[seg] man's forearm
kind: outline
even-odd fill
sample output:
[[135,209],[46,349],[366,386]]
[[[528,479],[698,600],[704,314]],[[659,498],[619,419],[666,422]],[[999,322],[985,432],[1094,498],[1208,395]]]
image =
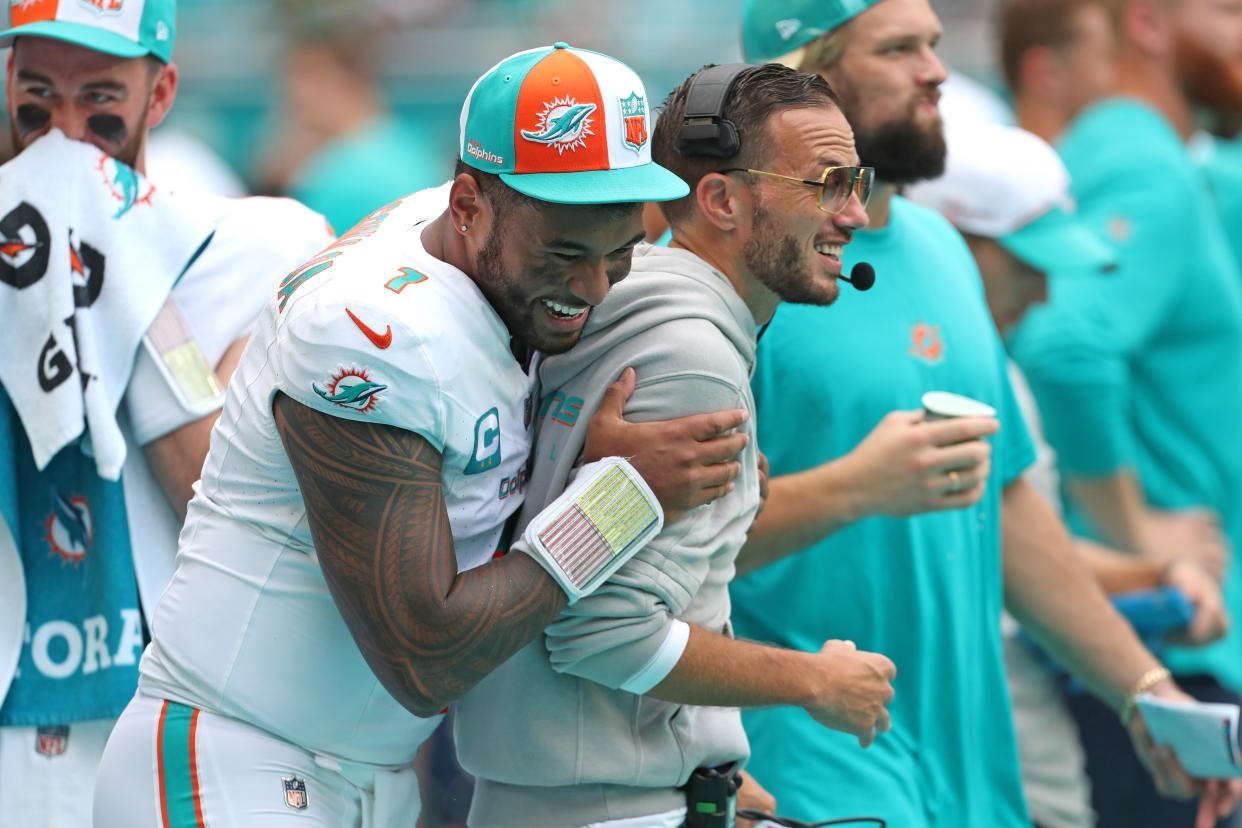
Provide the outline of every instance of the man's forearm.
[[1158,663],[1111,604],[1075,552],[1070,537],[1058,518],[1034,490],[1019,479],[1007,485],[1003,498],[1003,557],[1006,607],[1056,659],[1105,702],[1118,709],[1135,681]]
[[806,471],[781,476],[771,479],[768,498],[762,511],[751,527],[747,540],[736,561],[737,572],[739,576],[772,563],[818,542],[844,527],[866,516],[864,508],[855,490],[848,485],[841,458]]
[[865,748],[877,734],[889,730],[890,720],[886,706],[892,701],[896,667],[884,655],[857,650],[852,642],[828,641],[817,654],[788,650],[727,638],[691,626],[688,644],[674,670],[646,695],[674,703],[713,706],[746,707],[789,705],[801,707],[821,725],[854,735]]
[[811,676],[812,654],[769,646],[716,634],[692,625],[686,647],[678,663],[666,678],[645,694],[661,700],[681,704],[715,706],[757,707],[775,705],[805,705],[813,699],[815,690]]
[[1074,542],[1076,550],[1101,588],[1107,593],[1153,588],[1162,585],[1167,562],[1120,552],[1085,539],[1075,537]]
[[1098,477],[1066,477],[1065,485],[1070,498],[1085,512],[1092,524],[1108,543],[1119,550],[1131,553],[1146,552],[1143,545],[1148,507],[1140,485],[1133,473],[1127,470],[1119,470],[1112,475]]

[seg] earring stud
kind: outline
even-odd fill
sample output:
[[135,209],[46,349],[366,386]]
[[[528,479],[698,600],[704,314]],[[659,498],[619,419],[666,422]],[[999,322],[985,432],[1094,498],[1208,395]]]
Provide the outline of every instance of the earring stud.
[[465,224],[461,224],[460,228],[462,232],[468,232],[469,227]]

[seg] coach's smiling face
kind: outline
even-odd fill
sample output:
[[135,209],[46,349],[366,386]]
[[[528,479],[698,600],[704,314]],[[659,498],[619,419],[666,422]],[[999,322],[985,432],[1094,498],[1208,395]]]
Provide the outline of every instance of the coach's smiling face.
[[529,347],[551,354],[566,351],[579,340],[591,308],[603,301],[610,287],[629,274],[634,247],[644,238],[640,204],[598,205],[570,205],[546,203],[522,198],[487,211],[490,215],[480,225],[481,243],[475,258],[475,281],[514,337]]

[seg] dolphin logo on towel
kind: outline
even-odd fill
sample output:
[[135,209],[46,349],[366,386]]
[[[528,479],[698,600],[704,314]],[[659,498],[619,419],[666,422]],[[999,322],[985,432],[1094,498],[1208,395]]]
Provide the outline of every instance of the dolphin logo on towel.
[[53,488],[52,493],[52,513],[45,522],[47,532],[46,537],[53,553],[58,553],[67,562],[80,563],[85,557],[91,546],[93,538],[93,527],[91,514],[86,499],[80,496],[68,496]]

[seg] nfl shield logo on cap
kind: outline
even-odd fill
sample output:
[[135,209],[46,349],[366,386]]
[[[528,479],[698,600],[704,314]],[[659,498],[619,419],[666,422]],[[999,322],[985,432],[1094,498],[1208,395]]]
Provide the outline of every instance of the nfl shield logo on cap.
[[648,137],[646,122],[647,109],[645,99],[636,93],[620,101],[621,111],[625,127],[624,144],[636,152],[640,152],[642,148],[646,144]]
[[517,53],[498,64],[476,82],[467,97],[461,116],[460,160],[481,171],[499,175],[506,185],[533,198],[550,202],[583,204],[671,200],[685,196],[689,190],[679,177],[650,161],[650,108],[642,82],[631,68],[608,56],[558,43],[552,46]]
[[9,28],[0,33],[0,47],[11,46],[15,38],[23,36],[37,36],[65,41],[96,51],[127,58],[135,58],[150,54],[165,63],[170,62],[175,38],[175,0],[9,0]]

